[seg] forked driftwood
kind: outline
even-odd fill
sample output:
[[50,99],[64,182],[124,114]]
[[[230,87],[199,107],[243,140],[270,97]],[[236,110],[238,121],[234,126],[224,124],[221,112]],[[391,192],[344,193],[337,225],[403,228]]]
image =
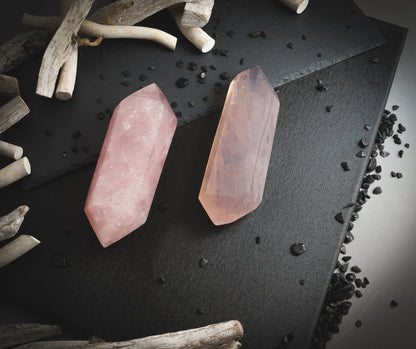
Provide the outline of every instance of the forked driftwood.
[[26,115],[30,112],[28,107],[20,96],[16,96],[6,104],[0,107],[0,134],[19,121]]
[[68,11],[64,19],[49,44],[44,54],[39,74],[36,92],[39,95],[51,98],[54,92],[57,78],[60,69],[65,62],[68,56],[73,50],[73,46],[77,44],[73,37],[78,31],[81,25],[85,19],[94,1],[95,0],[75,0]]
[[7,42],[0,46],[0,73],[6,73],[10,71],[26,60],[42,52],[47,46],[51,37],[50,34],[40,30],[33,30],[35,31],[26,32],[18,34]]
[[0,241],[2,241],[14,237],[18,232],[26,214],[29,210],[29,206],[23,205],[14,210],[8,214],[4,216],[0,217]]
[[87,341],[60,341],[50,342],[32,343],[21,346],[15,349],[44,349],[61,348],[84,349],[114,349],[118,348],[141,349],[233,349],[238,348],[242,345],[238,341],[243,335],[243,329],[240,322],[234,320],[189,330],[176,332],[153,336],[121,342],[109,342],[91,343]]
[[23,148],[20,147],[3,141],[0,141],[0,155],[2,155],[10,158],[14,160],[17,160],[21,158],[23,154]]
[[302,13],[307,7],[309,2],[309,0],[280,0],[281,2],[289,8],[291,9],[298,14]]
[[1,169],[0,170],[0,189],[13,183],[23,178],[31,173],[31,166],[27,156],[16,161]]
[[62,334],[62,328],[57,325],[51,325],[31,323],[25,324],[0,324],[0,348],[4,348],[30,342],[41,339],[57,336]]
[[13,97],[20,94],[20,92],[17,79],[6,75],[0,74],[0,96],[11,97]]
[[41,242],[32,236],[28,235],[20,235],[15,239],[1,248],[0,249],[0,269],[6,265],[12,262],[26,253],[32,249]]
[[106,24],[119,25],[133,25],[140,22],[153,14],[178,3],[186,2],[183,13],[180,20],[183,26],[190,27],[204,27],[209,21],[214,3],[214,0],[117,0],[99,9],[91,15],[88,19],[94,22]]

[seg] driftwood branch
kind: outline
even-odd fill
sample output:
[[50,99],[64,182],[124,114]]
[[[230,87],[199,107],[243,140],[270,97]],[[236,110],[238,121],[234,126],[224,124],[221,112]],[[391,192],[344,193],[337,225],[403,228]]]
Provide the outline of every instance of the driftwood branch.
[[13,97],[20,94],[20,92],[17,79],[6,75],[0,74],[0,96]]
[[292,10],[298,14],[300,14],[307,8],[309,1],[310,0],[280,0],[282,3]]
[[31,168],[30,163],[27,156],[16,161],[1,169],[0,170],[0,189],[9,185],[23,178],[31,173]]
[[181,15],[183,12],[183,5],[179,4],[169,8],[170,12],[174,19],[179,29],[184,36],[195,46],[203,53],[209,52],[213,48],[215,44],[215,40],[211,37],[204,31],[200,28],[194,27],[189,28],[182,25],[181,20]]
[[10,158],[14,160],[17,160],[21,158],[23,154],[23,148],[20,147],[3,141],[0,141],[0,155],[2,155]]
[[12,70],[26,60],[33,57],[42,52],[47,46],[51,36],[46,32],[38,30],[33,30],[35,31],[20,33],[7,42],[0,46],[0,73],[6,73]]
[[[59,348],[88,349],[111,349],[120,348],[143,349],[221,349],[232,349],[240,347],[238,341],[243,335],[243,329],[241,325],[238,321],[228,321],[222,323],[214,324],[200,328],[148,337],[128,341],[120,342],[89,343],[88,341],[63,341],[51,342],[33,343],[22,346],[16,349],[46,349]],[[61,346],[62,343],[67,345]]]
[[17,208],[8,214],[4,216],[0,217],[0,241],[2,241],[14,237],[18,232],[26,214],[29,210],[29,206],[24,205]]
[[60,69],[67,59],[68,55],[76,44],[73,39],[73,35],[77,33],[82,23],[85,19],[94,1],[95,0],[75,0],[66,15],[60,26],[54,35],[47,48],[44,54],[39,74],[36,92],[39,95],[51,98],[53,94],[58,74]]
[[[108,5],[101,8],[92,14],[89,20],[99,23],[115,25],[133,25],[140,22],[144,19],[163,9],[167,8],[176,4],[184,2],[183,0],[119,0],[113,2]],[[184,11],[181,17],[181,22],[184,26],[195,27],[202,27],[208,23],[212,10],[214,0],[185,0],[188,3],[193,6],[185,6]]]
[[0,348],[4,348],[20,344],[27,343],[37,340],[52,337],[57,336],[62,334],[62,327],[55,325],[50,325],[40,324],[29,323],[25,324],[0,324]]
[[16,96],[6,104],[0,107],[0,134],[19,121],[26,115],[30,112],[28,107],[20,96]]
[[32,249],[41,242],[32,236],[28,235],[20,235],[19,237],[4,246],[0,250],[0,269],[6,265],[12,262],[20,257]]

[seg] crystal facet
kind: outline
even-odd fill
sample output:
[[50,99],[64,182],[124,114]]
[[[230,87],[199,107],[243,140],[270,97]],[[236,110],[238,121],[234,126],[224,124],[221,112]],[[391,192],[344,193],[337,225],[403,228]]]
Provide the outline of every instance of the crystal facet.
[[257,208],[262,199],[273,143],[280,103],[276,94],[260,67],[254,67],[237,75],[231,83],[211,150],[199,196],[200,201],[211,220],[216,225],[221,225],[233,222]]
[[177,120],[166,98],[156,84],[152,84],[137,91],[121,101],[114,111],[103,145],[91,184],[85,207],[85,211],[90,223],[102,245],[106,247],[119,240],[144,224],[147,218],[164,163],[177,125]]

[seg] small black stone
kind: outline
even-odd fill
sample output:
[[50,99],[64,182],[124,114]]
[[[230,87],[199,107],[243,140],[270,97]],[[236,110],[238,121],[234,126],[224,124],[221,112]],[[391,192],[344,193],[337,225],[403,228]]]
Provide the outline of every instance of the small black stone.
[[376,64],[380,63],[380,59],[376,57],[375,57],[371,59],[370,62]]
[[52,137],[53,135],[52,131],[50,129],[46,129],[45,128],[44,133],[47,137]]
[[346,254],[346,248],[343,244],[340,249],[340,253],[342,254]]
[[203,102],[208,102],[208,97],[206,96],[205,95],[202,99]]
[[205,311],[199,308],[198,309],[197,307],[196,312],[198,315],[202,315],[205,314]]
[[100,111],[97,115],[98,119],[100,120],[104,120],[105,116],[105,114],[101,112]]
[[201,258],[198,263],[199,267],[202,268],[203,268],[208,264],[208,260],[204,258]]
[[367,124],[365,124],[364,127],[365,130],[367,131],[371,130],[371,126]]
[[256,236],[255,239],[256,244],[259,244],[260,242],[260,237],[258,236]]
[[363,283],[367,285],[370,284],[370,283],[367,277],[364,277],[363,279]]
[[231,38],[237,33],[231,30],[229,31],[227,31],[226,35]]
[[400,179],[403,177],[403,174],[399,172],[397,174],[397,178]]
[[194,62],[189,62],[186,68],[191,71],[193,71],[197,69],[198,65]]
[[108,108],[106,108],[105,111],[106,114],[110,114],[111,112],[112,111]]
[[350,256],[346,256],[342,257],[342,259],[345,263],[346,262],[350,261],[352,257]]
[[393,137],[395,145],[396,144],[401,145],[402,143],[401,139],[400,138],[396,133]]
[[351,271],[355,273],[360,273],[362,270],[357,266],[353,266],[352,268],[351,266]]
[[398,306],[400,304],[395,300],[391,300],[390,305],[391,308],[394,308]]
[[377,187],[371,192],[376,195],[383,193],[382,192],[382,191],[381,187]]
[[76,131],[72,134],[71,138],[74,140],[75,140],[81,137],[82,135],[81,131]]
[[408,143],[407,142],[404,146],[407,148],[410,148],[410,144]]
[[362,286],[362,280],[358,278],[355,280],[355,284],[357,288],[358,286],[358,288]]
[[356,156],[360,158],[365,158],[366,156],[365,152],[361,151],[360,151],[356,153]]
[[367,168],[367,172],[371,172],[374,171],[377,166],[377,162],[376,158],[371,158],[368,164]]
[[347,162],[342,162],[341,164],[341,168],[342,167],[344,171],[350,171],[350,169]]
[[104,75],[103,74],[99,74],[99,76],[100,80],[104,80]]
[[142,81],[146,81],[147,80],[147,76],[144,74],[140,74],[139,76],[139,80]]
[[346,223],[345,222],[345,220],[341,211],[340,213],[336,214],[334,218],[335,218],[336,221],[342,224]]
[[188,102],[188,104],[190,107],[194,107],[196,103],[194,100],[192,100]]
[[406,130],[406,128],[400,123],[398,124],[398,128],[401,132],[405,132]]
[[304,243],[296,243],[291,246],[291,250],[292,254],[298,256],[306,252],[306,247]]
[[362,326],[362,322],[363,321],[359,320],[355,322],[355,326],[358,328]]
[[365,148],[369,146],[369,143],[365,140],[362,138],[359,142],[359,146],[363,148]]
[[179,88],[183,88],[188,85],[189,81],[189,80],[183,77],[181,78],[179,78],[176,82],[176,86]]
[[300,281],[299,279],[299,284],[302,286],[304,286],[305,282],[305,280],[301,279]]
[[230,79],[230,74],[228,72],[224,72],[219,75],[219,76],[221,80],[226,80]]
[[355,293],[355,294],[357,298],[361,298],[363,296],[361,291],[360,290],[356,290]]
[[348,244],[349,243],[353,241],[354,239],[354,237],[352,233],[348,231],[347,232],[344,239],[344,243]]
[[176,112],[175,113],[176,117],[178,118],[182,117],[182,112],[178,111]]
[[286,45],[289,49],[293,49],[294,45],[292,42],[290,42]]
[[346,280],[350,282],[354,282],[356,279],[356,277],[354,273],[350,273],[346,274]]
[[175,101],[171,103],[171,107],[174,108],[176,108],[178,105],[176,101]]
[[183,67],[184,63],[182,60],[179,60],[175,63],[176,67],[181,68]]
[[362,183],[361,188],[365,190],[368,190],[370,186],[370,184],[368,183]]
[[348,269],[349,263],[345,263],[341,265],[338,269],[341,273],[345,273]]
[[384,158],[388,157],[390,154],[389,152],[385,151],[380,151],[380,156]]
[[220,53],[221,56],[228,57],[229,55],[229,51],[224,49],[225,50],[221,50]]
[[125,80],[121,81],[121,84],[126,87],[130,86],[129,85],[129,81],[128,80]]
[[392,108],[393,111],[395,111],[399,109],[399,106],[397,105],[393,105]]
[[373,174],[371,175],[374,180],[381,180],[381,175],[377,174]]
[[150,71],[155,71],[156,69],[156,67],[154,66],[149,66],[148,69]]
[[321,53],[317,53],[317,57],[320,58],[322,57],[322,54]]
[[121,76],[122,75],[125,77],[130,77],[131,75],[131,74],[128,70],[124,70],[126,71],[121,72]]
[[397,177],[397,173],[393,171],[391,171],[391,177]]
[[375,171],[377,173],[381,173],[382,171],[382,167],[383,166],[380,165],[376,166]]
[[90,152],[89,151],[89,147],[87,146],[81,146],[81,150],[86,153]]
[[160,284],[166,283],[165,282],[165,278],[162,276],[160,276],[158,280]]
[[261,38],[266,39],[266,35],[265,31],[260,31],[260,37],[263,37]]
[[68,153],[66,152],[62,152],[61,155],[62,158],[66,159],[68,157]]
[[398,155],[401,159],[403,156],[404,152],[405,151],[401,150],[398,152]]
[[326,110],[328,113],[331,112],[332,108],[333,110],[333,105],[328,105],[327,107],[326,105]]
[[253,38],[256,37],[260,36],[260,31],[252,31],[254,32],[250,32],[249,35],[249,36]]
[[79,153],[79,147],[76,145],[75,145],[71,147],[71,151],[74,153]]
[[240,58],[239,63],[241,65],[243,65],[245,61],[245,58]]
[[222,93],[223,91],[223,87],[221,86],[216,86],[215,89],[216,94],[218,94],[218,95]]
[[301,36],[302,40],[306,40],[307,39],[306,35],[302,34],[304,35]]

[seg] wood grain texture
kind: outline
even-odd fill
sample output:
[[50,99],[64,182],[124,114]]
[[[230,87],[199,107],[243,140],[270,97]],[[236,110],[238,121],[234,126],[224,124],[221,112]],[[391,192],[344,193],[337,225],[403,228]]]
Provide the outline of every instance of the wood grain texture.
[[[332,218],[346,205],[355,200],[367,159],[357,159],[358,141],[365,135],[374,138],[404,40],[406,31],[402,28],[376,22],[388,41],[387,45],[320,71],[281,87],[279,95],[281,107],[263,202],[256,211],[232,225],[214,228],[197,199],[210,149],[220,114],[215,111],[191,124],[178,128],[164,168],[148,221],[144,226],[108,249],[101,248],[82,210],[95,166],[87,167],[55,181],[27,192],[17,192],[15,187],[5,188],[3,193],[12,199],[0,203],[0,209],[7,211],[18,205],[23,199],[31,204],[33,212],[25,220],[26,228],[34,227],[43,243],[24,258],[11,264],[0,272],[0,280],[11,285],[9,293],[20,297],[92,334],[100,334],[107,340],[124,340],[201,326],[233,318],[242,322],[245,331],[243,345],[248,348],[275,348],[285,334],[294,333],[291,347],[301,349],[309,345],[346,228]],[[290,246],[296,242],[304,242],[308,252],[296,258],[290,254]],[[321,79],[331,87],[326,93],[315,90],[316,79]],[[56,266],[52,261],[56,255],[66,257],[67,268]],[[340,166],[341,161],[347,161],[352,171],[344,172]],[[203,269],[198,266],[200,258],[206,258],[209,262]],[[374,126],[368,135],[362,127],[367,123]],[[327,104],[335,105],[330,114],[325,111]],[[380,58],[380,65],[368,62],[375,57]],[[58,201],[65,209],[56,209]],[[347,219],[352,211],[344,210]],[[304,287],[298,283],[301,279],[305,280]],[[254,241],[259,235],[260,243]]]
[[0,107],[0,134],[2,133],[22,119],[26,115],[30,112],[30,110],[24,101],[20,96],[17,96],[5,104]]
[[55,325],[51,325],[31,323],[25,324],[0,324],[0,348],[5,348],[29,342],[56,336],[62,334],[62,327]]
[[0,74],[0,96],[13,97],[20,94],[20,92],[17,79],[3,74]]

